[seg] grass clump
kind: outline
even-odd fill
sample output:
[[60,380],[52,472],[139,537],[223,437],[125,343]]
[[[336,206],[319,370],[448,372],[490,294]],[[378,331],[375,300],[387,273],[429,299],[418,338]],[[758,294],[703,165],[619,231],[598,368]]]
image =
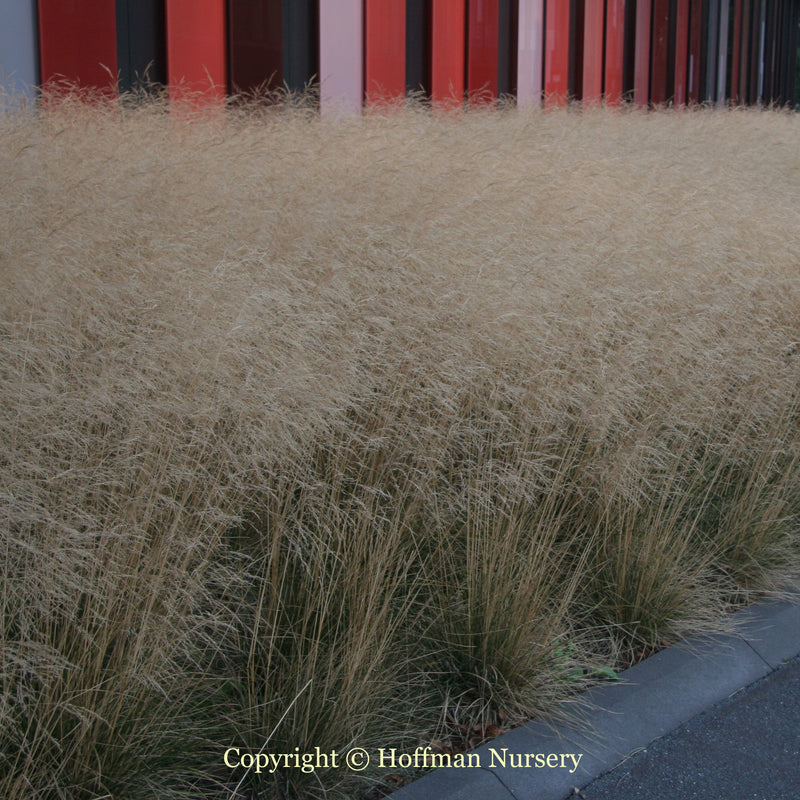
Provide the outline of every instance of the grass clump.
[[192,798],[358,796],[383,784],[381,771],[283,769],[271,775],[224,765],[225,748],[279,753],[413,747],[434,741],[455,749],[554,706],[581,686],[681,636],[715,628],[730,605],[784,589],[798,570],[799,209],[796,202],[800,129],[795,116],[764,112],[554,113],[479,110],[441,117],[420,107],[329,122],[298,101],[279,109],[168,112],[163,102],[87,104],[62,98],[0,116],[0,375],[0,793],[9,798]]

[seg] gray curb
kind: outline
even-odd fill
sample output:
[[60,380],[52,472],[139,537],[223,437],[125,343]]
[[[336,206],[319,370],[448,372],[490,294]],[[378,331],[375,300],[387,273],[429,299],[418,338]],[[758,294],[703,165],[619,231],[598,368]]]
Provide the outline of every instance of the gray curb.
[[[394,800],[563,800],[621,762],[627,756],[776,669],[781,663],[800,654],[800,605],[786,602],[765,602],[746,607],[731,616],[733,633],[692,638],[662,651],[620,674],[619,682],[594,687],[584,694],[579,726],[548,725],[536,720],[510,731],[474,751],[480,759],[480,767],[465,768],[447,767],[436,770],[391,795]],[[565,767],[544,768],[511,766],[511,754],[582,754],[577,769],[568,757]]]

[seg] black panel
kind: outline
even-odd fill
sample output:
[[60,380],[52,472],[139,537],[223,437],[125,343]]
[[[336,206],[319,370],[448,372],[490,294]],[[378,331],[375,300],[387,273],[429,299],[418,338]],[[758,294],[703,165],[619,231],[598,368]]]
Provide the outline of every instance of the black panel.
[[772,35],[773,15],[773,4],[770,0],[766,0],[765,7],[765,13],[763,65],[763,82],[762,95],[763,103],[767,104],[771,103],[773,98],[772,91],[773,65],[772,59],[773,41]]
[[751,9],[749,59],[750,68],[749,75],[749,103],[754,104],[758,103],[758,81],[760,57],[759,42],[761,0],[752,0]]
[[498,53],[498,96],[507,95],[512,95],[516,93],[516,85],[518,9],[518,0],[499,0],[499,30]]
[[116,0],[115,10],[116,16],[119,87],[121,92],[153,88],[166,83],[166,55],[165,4],[164,0]]
[[741,30],[739,72],[739,97],[737,98],[739,102],[747,102],[747,87],[749,39],[749,9],[746,0],[742,0]]
[[780,0],[781,13],[779,25],[780,47],[780,64],[779,103],[784,106],[791,103],[793,98],[790,89],[790,76],[791,70],[795,65],[795,59],[791,58],[791,42],[793,38],[791,34],[791,19],[790,0]]
[[282,13],[281,0],[228,0],[228,35],[229,89],[232,94],[251,92],[262,89],[273,89],[281,86],[283,82],[282,43]]
[[634,88],[635,62],[636,36],[636,1],[628,0],[625,5],[624,28],[623,86],[623,97],[628,101],[632,100]]
[[789,95],[793,100],[795,107],[800,109],[800,7],[796,4],[792,4],[792,11],[790,27],[791,32],[790,37],[791,45],[789,59],[791,67],[789,89]]
[[573,99],[582,99],[583,61],[584,29],[584,20],[585,0],[570,0],[569,64],[568,69],[568,98]]
[[431,60],[430,44],[431,34],[430,30],[431,10],[430,0],[407,0],[406,5],[406,88],[407,92],[415,92],[422,91],[427,94],[430,90]]
[[704,41],[704,46],[706,54],[704,83],[705,89],[703,96],[706,102],[714,102],[716,98],[716,90],[718,59],[719,29],[720,0],[710,0],[707,12],[706,37]]
[[667,48],[666,94],[666,98],[668,102],[674,102],[675,92],[675,78],[676,56],[677,34],[677,0],[670,0],[669,7],[669,22]]
[[784,103],[791,106],[794,101],[794,82],[793,77],[796,71],[797,57],[797,24],[793,24],[794,20],[794,12],[793,7],[797,5],[790,0],[786,0],[785,5],[786,9],[785,36],[785,46],[784,61],[785,67],[784,90]]
[[777,101],[778,93],[777,81],[778,73],[778,68],[777,60],[778,56],[777,25],[778,4],[776,0],[771,3],[767,33],[769,44],[768,74],[769,96],[770,102],[773,103]]

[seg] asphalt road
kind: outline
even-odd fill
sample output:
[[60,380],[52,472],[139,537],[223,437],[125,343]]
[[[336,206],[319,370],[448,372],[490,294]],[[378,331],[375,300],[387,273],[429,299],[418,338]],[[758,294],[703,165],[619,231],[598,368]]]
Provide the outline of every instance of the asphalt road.
[[732,800],[798,800],[800,796],[800,659],[796,658],[784,666],[740,691],[631,756],[613,770],[590,783],[581,791],[584,800],[706,800],[710,798],[728,798]]

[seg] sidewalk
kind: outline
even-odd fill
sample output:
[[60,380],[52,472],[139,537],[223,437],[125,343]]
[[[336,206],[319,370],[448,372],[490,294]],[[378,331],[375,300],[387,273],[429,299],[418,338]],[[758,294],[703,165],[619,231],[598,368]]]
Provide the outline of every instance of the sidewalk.
[[[735,800],[797,800],[800,790],[800,605],[762,602],[735,613],[736,633],[692,639],[664,650],[621,674],[619,682],[595,687],[585,694],[587,705],[579,727],[550,726],[536,720],[511,731],[476,750],[481,766],[467,769],[441,768],[391,795],[396,800],[563,800],[578,793],[587,800],[676,800],[717,797]],[[558,755],[547,766],[537,767],[535,757],[524,754]]]

